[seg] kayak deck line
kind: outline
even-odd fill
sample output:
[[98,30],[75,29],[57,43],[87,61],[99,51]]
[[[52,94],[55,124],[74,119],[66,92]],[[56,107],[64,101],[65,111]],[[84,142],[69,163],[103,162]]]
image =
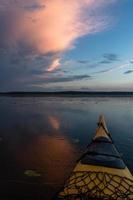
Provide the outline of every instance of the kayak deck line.
[[122,159],[120,154],[116,148],[108,130],[105,121],[104,116],[100,116],[98,124],[98,128],[96,130],[95,136],[93,137],[92,142],[88,146],[86,151],[81,157],[78,161],[74,169],[62,188],[58,193],[54,199],[57,200],[64,200],[62,199],[71,200],[89,200],[93,199],[98,200],[133,200],[133,177],[129,170]]
[[70,178],[66,183],[63,189],[59,194],[58,199],[66,199],[75,200],[94,198],[95,200],[100,199],[112,199],[110,200],[119,199],[133,199],[133,195],[132,197],[133,191],[133,181],[127,178],[122,177],[117,175],[111,174],[104,172],[93,172],[87,171],[89,172],[84,171],[80,172],[76,171],[78,172],[73,172]]

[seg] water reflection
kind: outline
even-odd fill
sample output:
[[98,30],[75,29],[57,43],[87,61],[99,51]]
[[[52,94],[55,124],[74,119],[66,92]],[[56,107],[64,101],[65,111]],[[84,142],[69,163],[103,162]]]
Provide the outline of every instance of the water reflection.
[[54,136],[43,135],[39,135],[33,140],[28,142],[30,143],[23,145],[16,145],[16,147],[13,152],[16,161],[18,165],[19,167],[19,165],[24,169],[37,169],[41,174],[45,183],[47,183],[60,184],[64,179],[68,173],[74,162],[76,157],[76,151],[74,147],[69,141],[67,138],[62,138]]
[[49,116],[48,118],[51,125],[53,129],[58,130],[59,130],[60,126],[60,122],[58,118],[54,116]]
[[133,151],[133,104],[133,98],[64,98],[10,98],[0,97],[0,102],[0,159],[1,163],[0,170],[0,178],[2,181],[7,180],[15,180],[32,181],[36,183],[40,182],[45,184],[46,191],[49,190],[49,194],[53,194],[55,185],[61,184],[69,174],[76,160],[90,141],[94,134],[98,117],[101,113],[106,116],[108,128],[112,135],[115,142],[119,149],[123,154],[125,161],[131,170],[133,167],[133,159],[132,155]]

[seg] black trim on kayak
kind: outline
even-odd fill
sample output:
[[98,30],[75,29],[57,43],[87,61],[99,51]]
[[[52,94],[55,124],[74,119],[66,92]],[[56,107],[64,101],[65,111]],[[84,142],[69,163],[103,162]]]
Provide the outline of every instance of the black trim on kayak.
[[82,156],[80,159],[80,162],[83,164],[92,165],[108,167],[113,168],[120,169],[124,169],[127,167],[121,158],[121,157],[119,153],[113,143],[108,140],[108,138],[104,137],[99,137],[95,139],[94,139],[90,145],[88,146],[87,150]]
[[[111,140],[106,137],[101,137],[103,136],[95,138],[91,141],[96,142],[94,141],[100,142],[112,143],[111,144],[113,143],[112,140]],[[89,143],[88,147],[90,145]]]
[[[86,155],[99,156],[97,155],[102,156],[104,156],[117,158],[121,159],[121,157],[120,156],[110,155],[109,155],[105,153],[99,154],[101,153],[94,152],[90,152],[88,153],[87,151]],[[84,154],[84,156],[85,156],[85,155]]]
[[101,155],[105,154],[109,156],[113,156],[116,157],[121,158],[121,157],[120,153],[119,153],[114,145],[115,144],[109,143],[98,141],[94,141],[96,142],[92,142],[88,147],[86,152],[89,154],[90,153],[92,153],[103,154]]
[[126,167],[126,166],[122,160],[121,158],[117,158],[113,156],[101,155],[95,155],[87,154],[83,159],[82,157],[81,164],[90,165],[100,166],[112,168],[119,169],[125,169]]

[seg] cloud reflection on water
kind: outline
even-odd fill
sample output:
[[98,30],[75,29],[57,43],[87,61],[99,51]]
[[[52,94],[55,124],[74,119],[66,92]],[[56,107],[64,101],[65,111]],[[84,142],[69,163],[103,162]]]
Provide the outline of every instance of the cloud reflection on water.
[[54,116],[49,116],[48,118],[51,125],[53,129],[58,130],[59,130],[60,126],[60,122],[58,118]]

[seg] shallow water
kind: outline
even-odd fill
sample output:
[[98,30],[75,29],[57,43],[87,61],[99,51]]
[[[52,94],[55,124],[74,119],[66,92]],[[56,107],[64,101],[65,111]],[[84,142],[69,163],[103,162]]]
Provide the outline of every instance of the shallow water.
[[95,133],[96,123],[100,114],[104,114],[107,122],[108,128],[113,138],[116,145],[123,156],[124,160],[132,172],[133,170],[133,98],[124,97],[120,98],[104,98],[97,97],[93,98],[87,97],[74,98],[64,97],[26,97],[21,98],[17,97],[0,97],[0,185],[1,183],[0,194],[4,200],[5,195],[9,200],[13,196],[20,199],[40,199],[44,198],[49,200],[59,188],[71,171],[76,161],[88,144]]

